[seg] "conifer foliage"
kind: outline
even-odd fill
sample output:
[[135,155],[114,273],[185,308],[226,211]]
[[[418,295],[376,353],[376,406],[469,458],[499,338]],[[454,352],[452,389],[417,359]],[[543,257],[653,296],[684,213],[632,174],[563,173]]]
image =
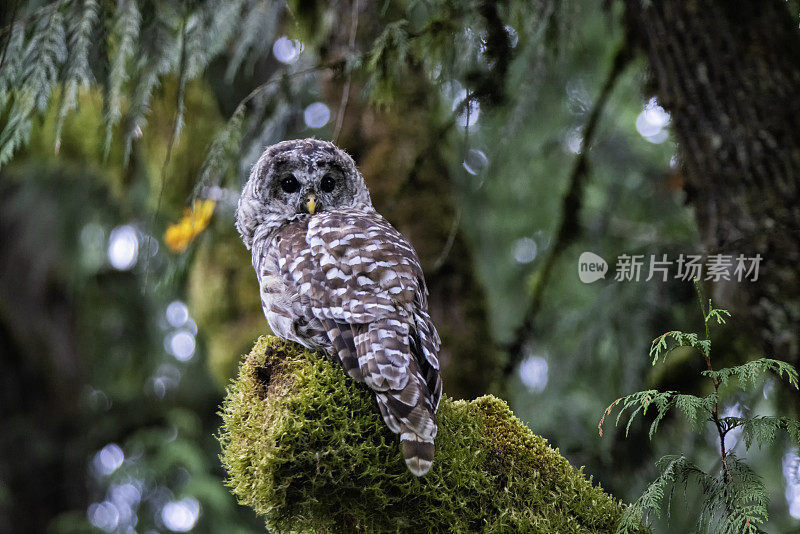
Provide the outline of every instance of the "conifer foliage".
[[665,455],[657,463],[658,476],[625,512],[616,532],[623,533],[635,531],[651,514],[661,518],[662,508],[668,509],[674,488],[694,481],[701,491],[703,500],[697,526],[701,531],[729,533],[758,533],[768,519],[768,497],[763,481],[742,458],[737,457],[732,448],[726,445],[726,436],[735,429],[742,429],[746,451],[754,444],[761,446],[772,443],[779,429],[787,432],[794,446],[800,445],[800,422],[791,418],[772,416],[723,416],[720,407],[720,390],[728,385],[743,390],[755,387],[769,371],[787,381],[791,387],[798,390],[798,373],[790,364],[776,359],[760,358],[737,366],[717,369],[712,365],[710,327],[725,324],[730,312],[713,307],[710,299],[705,303],[699,283],[696,283],[700,309],[704,320],[704,334],[670,331],[654,339],[650,351],[653,366],[662,361],[677,347],[690,347],[703,359],[707,369],[701,372],[711,383],[713,391],[704,397],[672,391],[645,390],[616,399],[606,410],[597,427],[602,437],[604,420],[618,405],[620,409],[615,422],[617,426],[627,412],[626,437],[636,416],[644,416],[650,408],[656,412],[649,429],[649,438],[653,438],[665,416],[676,407],[695,431],[700,432],[710,425],[718,436],[719,462],[717,472],[708,472],[683,455]]
[[106,157],[115,134],[124,138],[127,159],[134,139],[141,137],[153,94],[165,75],[176,76],[180,88],[175,121],[176,136],[182,123],[183,93],[186,83],[202,74],[210,62],[232,45],[242,56],[251,46],[244,41],[252,38],[251,34],[233,35],[245,13],[258,12],[255,0],[237,0],[221,3],[206,1],[186,3],[124,0],[112,3],[99,3],[95,0],[59,0],[36,7],[36,2],[12,1],[10,22],[0,33],[0,164],[4,165],[28,139],[33,118],[46,110],[53,97],[59,98],[55,150],[58,150],[61,133],[66,117],[78,104],[78,89],[99,83],[104,89],[105,121],[106,132],[105,151]]
[[[105,141],[102,154],[108,159],[113,142],[123,142],[125,164],[129,162],[134,142],[145,134],[154,93],[168,76],[178,81],[171,145],[178,139],[182,128],[186,83],[203,76],[214,59],[224,63],[224,81],[231,85],[238,76],[260,83],[240,102],[213,143],[199,176],[197,192],[205,185],[219,182],[221,176],[243,159],[252,164],[247,147],[240,151],[243,138],[260,148],[273,138],[275,125],[287,120],[285,94],[292,94],[324,70],[336,76],[358,74],[366,79],[366,94],[372,102],[390,103],[412,70],[423,68],[425,75],[438,81],[455,79],[469,87],[457,112],[472,100],[498,104],[502,98],[511,52],[512,30],[502,24],[495,8],[471,4],[431,3],[425,20],[412,21],[379,11],[387,18],[385,27],[364,50],[351,49],[342,57],[323,63],[312,45],[328,36],[331,26],[308,23],[315,33],[301,62],[254,76],[255,66],[267,58],[287,8],[286,3],[265,0],[199,1],[120,0],[112,3],[95,0],[57,0],[43,3],[15,0],[0,32],[0,169],[29,141],[33,119],[44,114],[53,99],[59,99],[54,151],[58,152],[65,119],[79,104],[79,88],[100,87],[103,93]],[[519,27],[521,35],[530,34],[529,53],[540,54],[543,41],[539,18],[533,17],[522,1],[508,9],[508,19]],[[312,7],[295,9],[290,5],[296,28]],[[489,39],[471,28],[481,28]],[[333,16],[334,9],[329,7],[327,17]]]

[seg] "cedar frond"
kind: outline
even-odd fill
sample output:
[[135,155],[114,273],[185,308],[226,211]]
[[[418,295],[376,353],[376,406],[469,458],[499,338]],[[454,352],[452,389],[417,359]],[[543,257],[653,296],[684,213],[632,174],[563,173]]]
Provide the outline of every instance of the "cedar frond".
[[[241,11],[246,15],[241,23],[242,28],[232,46],[232,50],[226,71],[225,78],[227,82],[231,83],[247,57],[256,58],[265,55],[273,45],[269,39],[264,39],[264,35],[274,35],[283,9],[282,2],[265,2],[258,0],[249,0]],[[247,71],[252,70],[253,60],[243,67]]]
[[128,60],[134,54],[136,40],[139,34],[141,17],[135,0],[121,0],[109,38],[113,52],[110,61],[110,67],[107,84],[107,92],[105,100],[106,110],[106,137],[104,149],[104,157],[108,157],[114,128],[119,122],[122,116],[121,105],[123,84],[128,80]]
[[761,377],[769,371],[774,372],[780,378],[785,378],[793,388],[798,389],[798,373],[792,364],[779,360],[766,358],[760,358],[735,367],[725,368],[715,371],[702,371],[703,375],[708,376],[719,382],[720,386],[726,386],[732,377],[738,379],[739,387],[743,389],[747,389],[755,386]]
[[97,0],[84,0],[79,8],[78,3],[72,4],[69,20],[68,54],[61,99],[55,131],[55,139],[56,151],[59,146],[64,122],[68,113],[77,107],[77,90],[79,86],[88,86],[94,79],[89,62],[89,50],[91,43],[91,34],[94,26],[97,21]]

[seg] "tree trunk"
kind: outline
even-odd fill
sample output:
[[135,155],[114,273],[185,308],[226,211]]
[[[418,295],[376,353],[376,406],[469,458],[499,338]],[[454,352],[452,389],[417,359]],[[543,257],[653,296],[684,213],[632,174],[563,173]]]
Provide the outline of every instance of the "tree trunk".
[[797,274],[800,256],[800,31],[785,1],[767,0],[746,2],[679,0],[648,1],[626,0],[626,25],[635,42],[646,52],[651,70],[651,83],[660,103],[671,113],[673,130],[678,141],[688,201],[695,207],[701,238],[708,253],[752,257],[759,253],[762,258],[758,280],[715,284],[714,293],[726,306],[734,308],[738,317],[757,329],[757,335],[768,354],[797,363],[800,358],[797,333],[800,329],[800,285]]

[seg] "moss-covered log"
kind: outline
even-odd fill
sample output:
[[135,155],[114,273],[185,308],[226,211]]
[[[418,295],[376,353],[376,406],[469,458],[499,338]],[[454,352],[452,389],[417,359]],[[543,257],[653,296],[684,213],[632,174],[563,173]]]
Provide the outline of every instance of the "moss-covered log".
[[382,422],[371,391],[352,380],[323,357],[272,337],[261,337],[241,367],[238,379],[229,387],[222,413],[224,422],[220,436],[223,447],[222,461],[229,474],[228,484],[241,501],[265,516],[268,527],[277,531],[326,532],[538,532],[543,533],[614,532],[624,506],[602,490],[515,417],[504,402],[490,395],[468,402],[443,398],[438,413],[439,432],[434,467],[423,479],[409,474],[399,453],[398,440]]

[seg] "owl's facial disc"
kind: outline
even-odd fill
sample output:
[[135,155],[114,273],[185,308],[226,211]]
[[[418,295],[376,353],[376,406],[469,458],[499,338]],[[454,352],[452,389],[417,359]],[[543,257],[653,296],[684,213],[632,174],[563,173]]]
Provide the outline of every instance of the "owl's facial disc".
[[326,210],[347,208],[353,206],[357,192],[358,182],[344,169],[334,162],[322,160],[309,175],[309,193],[315,195],[315,211],[318,212]]

